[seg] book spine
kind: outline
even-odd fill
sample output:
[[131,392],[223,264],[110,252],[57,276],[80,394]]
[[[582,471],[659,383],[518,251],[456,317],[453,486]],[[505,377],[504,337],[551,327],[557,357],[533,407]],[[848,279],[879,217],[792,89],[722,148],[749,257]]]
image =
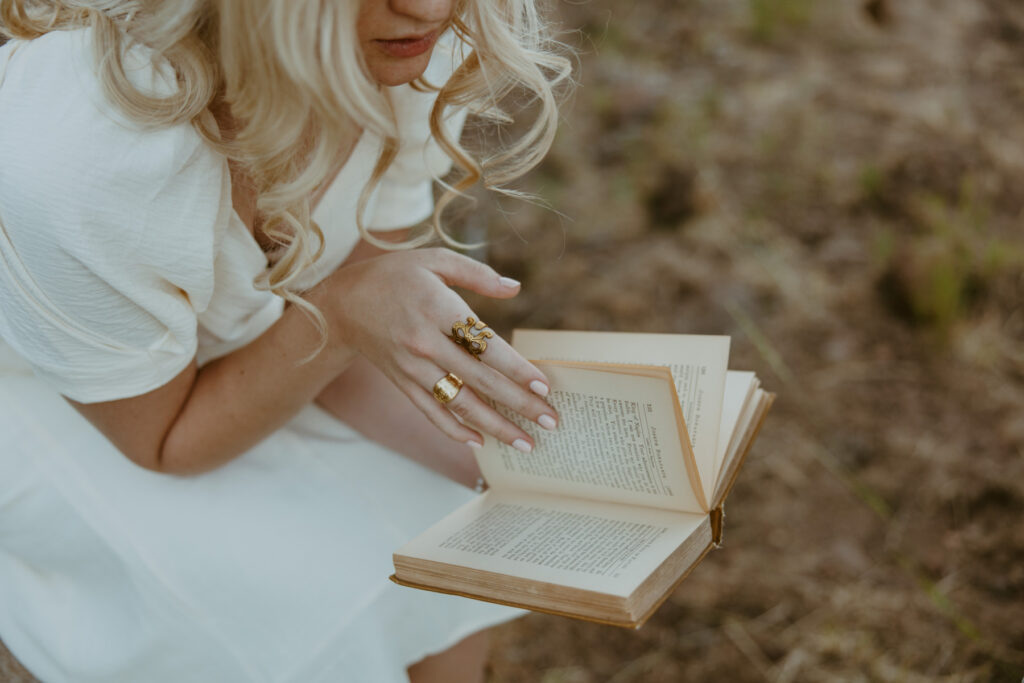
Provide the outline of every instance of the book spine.
[[722,543],[724,520],[725,515],[724,510],[724,502],[710,512],[710,521],[712,533],[712,544],[716,549],[721,547]]

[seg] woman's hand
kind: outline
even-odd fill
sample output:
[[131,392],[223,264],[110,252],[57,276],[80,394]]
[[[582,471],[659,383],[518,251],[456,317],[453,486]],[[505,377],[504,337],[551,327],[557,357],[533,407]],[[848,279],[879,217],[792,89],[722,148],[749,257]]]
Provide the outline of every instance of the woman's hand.
[[[478,360],[450,339],[452,325],[474,315],[468,304],[450,288],[457,285],[494,298],[511,298],[519,292],[519,283],[500,276],[490,267],[444,248],[395,252],[340,268],[310,294],[329,320],[331,342],[357,349],[386,375],[441,431],[455,440],[475,446],[482,445],[482,437],[472,426],[527,453],[534,447],[530,435],[495,411],[484,398],[499,402],[549,430],[557,425],[556,412],[541,398],[549,392],[547,377],[497,336],[488,339],[487,348]],[[450,372],[465,382],[457,397],[443,405],[432,396],[433,385]]]

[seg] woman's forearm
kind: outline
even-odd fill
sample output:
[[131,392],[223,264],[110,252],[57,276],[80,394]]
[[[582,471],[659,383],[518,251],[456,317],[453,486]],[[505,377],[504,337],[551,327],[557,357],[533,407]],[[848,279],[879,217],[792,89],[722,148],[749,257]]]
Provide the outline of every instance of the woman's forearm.
[[[198,370],[194,363],[165,385],[143,396],[76,407],[128,457],[144,467],[164,472],[191,473],[213,468],[244,452],[286,422],[315,397],[360,354],[377,367],[429,421],[456,443],[483,443],[482,431],[527,452],[532,446],[532,436],[492,407],[495,401],[548,428],[554,428],[558,416],[542,398],[548,389],[547,377],[498,337],[491,338],[485,363],[452,344],[445,326],[472,317],[472,310],[451,288],[456,285],[493,298],[509,298],[518,293],[519,283],[501,276],[488,266],[447,250],[436,249],[394,252],[339,268],[305,296],[322,312],[329,328],[325,348],[309,362],[301,363],[320,343],[319,333],[298,306],[288,309],[279,321],[252,343]],[[430,387],[448,371],[470,385],[443,406],[434,399]]]
[[427,419],[406,396],[375,367],[364,358],[359,357],[318,395],[316,401],[325,410],[369,439],[424,465],[447,477],[468,487],[475,486],[481,473],[468,445],[449,438]]
[[111,440],[127,457],[145,468],[167,473],[188,474],[209,470],[240,455],[286,423],[341,373],[356,354],[353,350],[332,343],[310,361],[301,363],[320,343],[319,331],[298,307],[288,307],[278,321],[253,342],[197,370],[194,363],[166,385],[144,396],[103,403],[73,405]]
[[[282,426],[315,397],[345,369],[357,353],[333,340],[310,362],[301,363],[321,342],[319,332],[301,310],[290,306],[273,326],[250,344],[198,369],[194,362],[165,385],[142,396],[90,405],[68,401],[132,461],[154,471],[181,474],[196,473],[212,469],[233,459]],[[382,254],[380,250],[360,240],[343,266]],[[327,292],[320,286],[306,295],[323,312]]]
[[[290,306],[278,322],[253,343],[205,366],[197,373],[188,401],[168,432],[160,450],[158,470],[177,473],[197,472],[213,468],[239,455],[285,424],[339,375],[357,354],[347,347],[341,347],[333,340],[312,360],[301,363],[321,343],[319,332],[301,310]],[[382,250],[360,240],[341,267],[383,254]],[[308,292],[307,297],[324,312],[328,304],[324,286]],[[393,233],[392,239],[403,237],[406,231]]]
[[252,343],[203,367],[198,373],[189,398],[168,434],[161,450],[160,471],[187,473],[210,469],[243,453],[289,421],[344,369],[356,354],[349,349],[330,345],[310,361],[302,362],[319,344],[319,332],[302,311],[295,307],[289,307],[278,322]]

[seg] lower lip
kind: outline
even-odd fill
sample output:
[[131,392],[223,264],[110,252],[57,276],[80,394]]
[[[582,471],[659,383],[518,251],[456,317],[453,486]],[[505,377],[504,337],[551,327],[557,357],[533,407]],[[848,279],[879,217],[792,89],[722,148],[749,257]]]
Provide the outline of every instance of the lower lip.
[[408,40],[379,40],[375,41],[388,56],[399,58],[409,58],[421,55],[429,51],[432,47],[437,37],[437,33],[435,32],[421,38]]

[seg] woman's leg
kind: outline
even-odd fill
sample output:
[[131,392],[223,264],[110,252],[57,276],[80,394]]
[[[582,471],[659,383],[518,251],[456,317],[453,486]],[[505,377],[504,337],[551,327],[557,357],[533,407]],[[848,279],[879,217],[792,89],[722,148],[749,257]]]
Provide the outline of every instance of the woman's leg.
[[488,654],[489,632],[485,630],[476,633],[466,638],[444,652],[427,657],[408,668],[411,683],[483,683]]
[[469,446],[450,439],[433,425],[375,366],[360,357],[316,398],[319,405],[363,435],[468,487],[474,487],[480,473]]

